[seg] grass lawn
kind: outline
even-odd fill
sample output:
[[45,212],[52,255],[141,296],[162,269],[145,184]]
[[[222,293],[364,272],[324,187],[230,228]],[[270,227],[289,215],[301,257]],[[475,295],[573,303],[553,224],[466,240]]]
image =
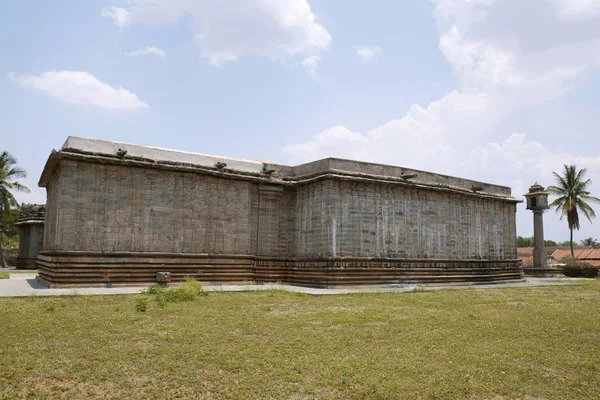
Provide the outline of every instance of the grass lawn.
[[[156,399],[207,398],[260,399],[267,398],[464,399],[576,399],[600,397],[600,280],[589,280],[573,286],[507,289],[469,289],[387,294],[340,295],[318,297],[282,292],[211,293],[192,302],[172,303],[161,309],[152,297],[141,295],[10,298],[0,299],[0,398],[7,399]],[[147,312],[136,312],[136,306],[143,297],[148,297]]]
[[10,279],[10,274],[7,272],[0,272],[0,279]]

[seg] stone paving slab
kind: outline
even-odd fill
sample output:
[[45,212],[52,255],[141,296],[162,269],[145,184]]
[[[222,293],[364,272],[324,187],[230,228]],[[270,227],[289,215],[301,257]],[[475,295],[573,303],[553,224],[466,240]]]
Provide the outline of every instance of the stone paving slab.
[[[573,284],[581,279],[564,278],[529,278],[519,281],[497,284],[477,284],[435,285],[399,284],[337,288],[315,288],[299,286],[271,284],[261,285],[248,284],[244,285],[205,285],[205,290],[211,292],[237,292],[255,290],[279,290],[316,295],[367,293],[407,292],[419,290],[466,289],[470,288],[481,289],[515,287],[526,287]],[[144,287],[120,287],[104,288],[100,287],[80,288],[49,288],[37,281],[34,274],[20,274],[10,273],[10,279],[0,279],[0,297],[54,296],[69,295],[112,295],[141,293]]]

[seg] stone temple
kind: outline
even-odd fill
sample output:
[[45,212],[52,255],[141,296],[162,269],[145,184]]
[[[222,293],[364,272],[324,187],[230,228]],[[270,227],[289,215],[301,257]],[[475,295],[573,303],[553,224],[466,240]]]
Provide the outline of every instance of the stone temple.
[[37,259],[40,280],[53,286],[149,284],[156,281],[158,272],[170,272],[173,282],[190,276],[204,282],[277,282],[328,287],[343,285],[368,284],[468,282],[496,282],[523,278],[516,252],[515,212],[518,201],[511,197],[511,188],[405,168],[330,158],[296,166],[214,156],[70,136],[61,149],[50,154],[38,185],[48,190],[43,247]]
[[19,231],[19,251],[16,266],[19,269],[36,268],[36,259],[43,246],[45,211],[45,206],[36,204],[22,204],[16,225]]

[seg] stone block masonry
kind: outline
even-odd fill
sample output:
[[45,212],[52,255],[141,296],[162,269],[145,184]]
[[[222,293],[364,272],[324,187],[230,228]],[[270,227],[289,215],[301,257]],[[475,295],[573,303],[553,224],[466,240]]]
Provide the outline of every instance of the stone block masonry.
[[155,281],[157,272],[170,272],[173,282],[188,276],[211,282],[275,281],[316,286],[333,286],[353,284],[469,282],[503,281],[523,278],[516,255],[515,201],[506,187],[398,167],[336,159],[326,159],[293,167],[264,162],[234,159],[69,136],[61,151],[51,153],[39,183],[47,189],[46,221],[43,250],[38,257],[40,279],[54,286],[149,284]]

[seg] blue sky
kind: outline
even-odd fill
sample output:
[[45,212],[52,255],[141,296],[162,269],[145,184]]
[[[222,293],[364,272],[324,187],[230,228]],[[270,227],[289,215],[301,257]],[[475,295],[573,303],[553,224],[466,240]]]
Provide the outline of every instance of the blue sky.
[[[0,67],[0,148],[12,152],[29,174],[26,182],[33,192],[18,198],[25,202],[44,202],[46,193],[36,183],[50,150],[60,147],[69,134],[228,156],[271,160],[292,164],[333,156],[405,166],[511,186],[517,199],[536,181],[545,186],[552,184],[551,172],[571,163],[588,168],[594,194],[600,195],[600,104],[600,0],[408,0],[404,1],[280,0],[66,1],[45,2],[25,0],[0,3],[1,48]],[[550,211],[546,216],[546,237],[562,241],[568,238],[567,224]],[[519,235],[532,235],[532,215],[519,205],[516,223]],[[585,222],[575,238],[598,237],[598,225]]]

